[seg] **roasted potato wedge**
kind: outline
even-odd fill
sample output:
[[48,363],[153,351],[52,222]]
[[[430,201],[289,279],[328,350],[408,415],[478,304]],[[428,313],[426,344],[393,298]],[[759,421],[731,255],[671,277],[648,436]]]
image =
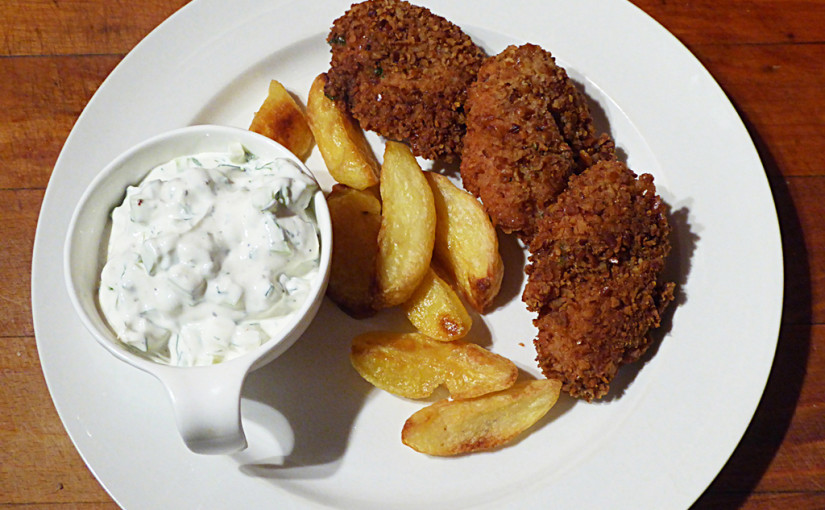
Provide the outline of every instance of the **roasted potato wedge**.
[[496,448],[509,442],[533,425],[555,405],[560,393],[561,381],[544,379],[520,382],[507,389],[474,398],[439,401],[413,414],[405,423],[402,430],[402,442],[419,452],[436,456],[449,456]]
[[307,118],[320,152],[330,174],[338,182],[357,189],[365,189],[378,184],[380,166],[357,121],[337,102],[325,95],[324,90],[327,79],[326,74],[321,74],[312,82],[307,101]]
[[310,155],[313,146],[314,137],[303,111],[295,100],[279,81],[273,80],[269,84],[268,94],[259,110],[255,113],[249,129],[272,139],[280,143],[303,161]]
[[468,333],[472,325],[472,320],[460,298],[450,285],[444,280],[431,268],[427,273],[411,297],[405,302],[401,306],[409,320],[418,331],[434,339],[442,341],[450,341],[460,339]]
[[471,307],[480,312],[488,308],[500,289],[503,276],[503,262],[499,252],[498,239],[495,229],[481,205],[472,195],[456,186],[445,176],[427,171],[426,176],[433,192],[437,219],[434,249],[434,256],[448,272],[458,290]]
[[380,191],[382,203],[382,220],[378,238],[379,251],[376,261],[377,280],[376,307],[383,308],[398,305],[409,299],[429,269],[433,253],[436,227],[436,213],[432,191],[419,165],[408,146],[399,142],[387,141],[380,178]]
[[510,360],[474,344],[459,340],[451,342],[441,342],[419,333],[398,333],[382,331],[376,331],[359,335],[353,339],[351,351],[351,363],[361,376],[376,387],[405,398],[425,398],[432,394],[436,388],[443,384],[454,398],[464,398],[476,396],[510,387],[518,377],[518,370]]
[[327,198],[333,230],[333,245],[329,284],[327,290],[327,295],[346,313],[356,318],[363,318],[372,315],[375,311],[373,307],[375,282],[375,262],[378,249],[377,239],[381,221],[381,203],[373,189],[359,190],[336,183]]

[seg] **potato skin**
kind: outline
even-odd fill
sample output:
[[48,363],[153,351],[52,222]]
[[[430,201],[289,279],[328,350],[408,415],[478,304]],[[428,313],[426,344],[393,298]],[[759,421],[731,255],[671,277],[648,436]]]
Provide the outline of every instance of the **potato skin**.
[[401,333],[385,331],[372,331],[355,337],[352,342],[350,359],[353,366],[364,379],[382,390],[407,398],[419,399],[428,397],[440,386],[444,384],[454,398],[473,397],[507,388],[514,384],[518,375],[518,369],[511,361],[476,344],[459,340],[448,342],[438,341],[419,333]]
[[421,168],[407,145],[389,140],[386,144],[380,179],[380,189],[382,204],[382,220],[378,238],[379,249],[376,261],[377,279],[376,307],[383,308],[400,305],[410,297],[424,277],[430,266],[435,239],[436,215],[433,194]]
[[467,335],[472,325],[472,320],[458,295],[447,282],[438,275],[436,271],[431,268],[410,298],[401,305],[407,317],[418,331],[434,339],[442,341],[450,341],[460,339]]
[[359,124],[340,104],[333,101],[325,95],[324,88],[327,81],[326,73],[315,78],[310,88],[307,103],[307,120],[329,173],[337,182],[361,190],[374,186],[379,183],[379,172],[380,166]]
[[377,240],[381,219],[381,204],[374,189],[358,190],[336,183],[327,198],[333,229],[333,248],[329,283],[326,294],[345,312],[355,318],[365,318],[374,314],[375,264],[378,248]]
[[503,278],[504,266],[500,255],[497,233],[489,217],[480,203],[469,193],[459,188],[443,175],[426,171],[426,177],[433,192],[437,220],[434,249],[434,257],[450,275],[454,283],[464,298],[476,311],[483,312],[490,307],[500,290]]
[[249,130],[256,132],[274,140],[285,147],[303,161],[309,156],[314,145],[314,137],[303,111],[295,100],[279,81],[273,80],[269,84],[268,94],[260,109],[256,112],[250,125]]
[[478,397],[439,401],[414,413],[405,423],[402,429],[402,442],[418,452],[436,456],[452,456],[497,448],[511,441],[535,424],[555,405],[561,391],[561,381],[541,379],[519,382],[506,389]]

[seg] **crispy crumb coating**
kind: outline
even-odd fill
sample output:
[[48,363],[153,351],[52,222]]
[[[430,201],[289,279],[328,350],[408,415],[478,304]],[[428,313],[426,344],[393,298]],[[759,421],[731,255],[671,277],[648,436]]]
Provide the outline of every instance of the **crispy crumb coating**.
[[535,323],[540,332],[534,341],[539,365],[545,376],[563,380],[563,389],[573,396],[591,400],[604,396],[619,367],[638,359],[650,345],[649,331],[659,326],[662,312],[673,297],[674,284],[658,282],[670,249],[667,206],[656,193],[652,176],[645,174],[638,177],[621,162],[599,162],[581,174],[570,179],[569,185],[540,221],[530,247],[531,253],[526,271],[528,279],[523,298],[529,309],[539,313]]
[[531,43],[520,46],[510,46],[497,55],[485,60],[474,84],[470,86],[467,102],[467,129],[462,156],[461,173],[465,188],[480,198],[495,224],[507,233],[515,232],[527,241],[532,236],[536,222],[565,187],[570,176],[583,170],[597,161],[614,159],[614,144],[608,135],[596,136],[592,119],[585,100],[563,68],[557,65],[551,53]]
[[354,5],[341,17],[335,20],[327,39],[332,52],[329,80],[325,90],[328,96],[344,101],[361,126],[390,139],[408,142],[415,155],[430,159],[455,160],[461,154],[462,139],[466,130],[464,108],[468,85],[474,80],[485,55],[459,27],[424,8],[399,0],[369,0]]

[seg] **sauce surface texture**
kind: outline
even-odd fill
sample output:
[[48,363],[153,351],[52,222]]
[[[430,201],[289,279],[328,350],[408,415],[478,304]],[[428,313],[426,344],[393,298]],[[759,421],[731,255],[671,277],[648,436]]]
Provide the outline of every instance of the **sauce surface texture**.
[[312,281],[318,271],[320,247],[312,200],[319,186],[288,159],[263,160],[236,143],[224,153],[205,153],[180,157],[153,169],[139,185],[128,187],[123,203],[113,210],[106,264],[101,273],[99,304],[109,324],[124,344],[155,361],[180,366],[211,365],[239,356],[278,336],[284,322],[305,300]]

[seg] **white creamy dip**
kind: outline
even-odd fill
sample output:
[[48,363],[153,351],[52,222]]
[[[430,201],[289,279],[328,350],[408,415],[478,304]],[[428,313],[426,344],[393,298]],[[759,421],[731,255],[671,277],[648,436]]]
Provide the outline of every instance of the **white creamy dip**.
[[123,204],[114,209],[106,263],[101,274],[99,301],[105,317],[121,341],[157,361],[180,366],[208,365],[234,358],[277,336],[286,318],[304,302],[312,279],[317,275],[320,250],[318,233],[312,203],[317,184],[288,159],[262,160],[235,143],[226,153],[206,153],[181,157],[153,169],[139,185],[128,187]]

